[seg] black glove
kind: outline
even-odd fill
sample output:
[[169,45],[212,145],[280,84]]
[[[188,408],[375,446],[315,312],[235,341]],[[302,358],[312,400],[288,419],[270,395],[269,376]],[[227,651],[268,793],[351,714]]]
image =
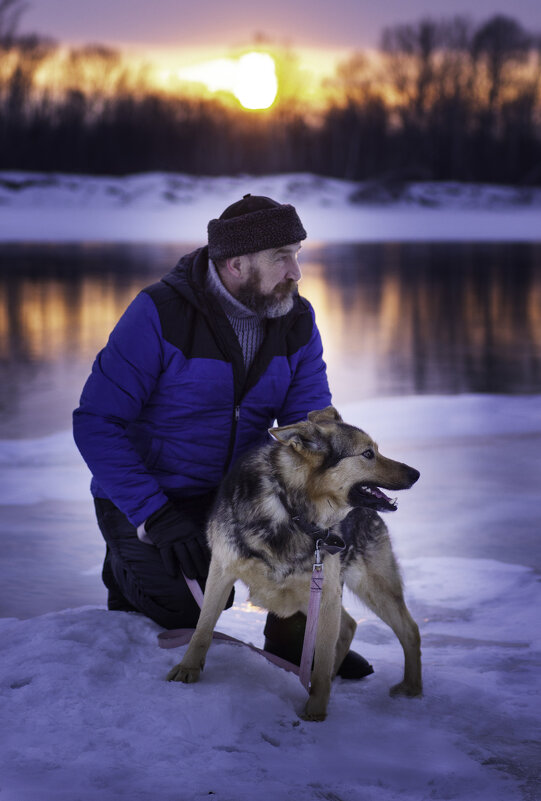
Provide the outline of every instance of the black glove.
[[159,549],[165,569],[169,575],[176,577],[181,569],[189,579],[204,578],[208,575],[210,559],[210,552],[206,540],[204,523],[198,524],[187,514],[170,500],[145,521],[145,529],[153,543]]

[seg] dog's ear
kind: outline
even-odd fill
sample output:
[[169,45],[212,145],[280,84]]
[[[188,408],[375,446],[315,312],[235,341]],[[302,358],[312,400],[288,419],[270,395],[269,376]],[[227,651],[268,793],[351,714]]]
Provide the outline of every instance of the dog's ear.
[[268,429],[269,434],[277,441],[281,444],[291,447],[298,452],[308,451],[312,452],[324,450],[324,443],[316,428],[312,423],[304,422],[281,427],[277,427]]
[[335,422],[342,422],[342,418],[336,409],[332,406],[329,406],[321,410],[315,410],[308,413],[308,420],[314,423]]

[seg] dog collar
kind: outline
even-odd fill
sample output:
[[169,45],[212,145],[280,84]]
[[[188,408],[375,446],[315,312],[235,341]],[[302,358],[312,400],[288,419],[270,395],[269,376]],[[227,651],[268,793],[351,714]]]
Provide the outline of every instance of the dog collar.
[[315,540],[318,548],[332,554],[340,552],[346,548],[344,540],[338,535],[330,531],[330,529],[322,529],[311,524],[301,513],[297,515],[291,515],[291,521],[295,523],[301,530]]

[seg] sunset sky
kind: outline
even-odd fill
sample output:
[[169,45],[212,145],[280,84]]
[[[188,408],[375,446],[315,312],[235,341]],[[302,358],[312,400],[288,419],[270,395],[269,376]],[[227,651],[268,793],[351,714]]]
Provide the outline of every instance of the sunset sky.
[[425,15],[436,17],[470,14],[475,22],[484,20],[496,13],[511,15],[522,23],[527,29],[541,31],[541,3],[537,0],[516,0],[511,4],[502,0],[419,0],[386,0],[378,3],[373,0],[240,0],[231,3],[220,0],[193,0],[189,3],[177,0],[49,0],[29,0],[28,8],[21,21],[21,29],[33,30],[69,44],[100,42],[131,50],[176,52],[185,63],[203,58],[220,56],[229,48],[242,47],[254,40],[254,34],[261,33],[281,44],[288,43],[297,50],[323,50],[336,53],[377,46],[382,28],[391,24],[414,21]]
[[[134,67],[151,66],[151,84],[162,90],[176,92],[181,85],[196,93],[225,91],[233,94],[245,108],[262,109],[271,107],[277,94],[285,98],[284,75],[289,77],[294,97],[316,104],[323,96],[320,89],[323,80],[335,74],[336,66],[356,51],[377,49],[383,28],[390,25],[418,22],[424,15],[437,19],[466,14],[477,24],[498,13],[514,16],[528,31],[541,33],[541,0],[515,0],[511,7],[505,0],[433,0],[387,0],[378,3],[371,0],[240,0],[229,2],[215,0],[113,0],[28,0],[19,28],[21,33],[34,32],[50,37],[68,48],[97,43],[119,49]],[[296,85],[290,62],[283,62],[279,82],[275,73],[276,56],[287,47],[298,57]],[[273,60],[267,55],[248,55],[251,48],[271,53]],[[51,65],[41,76],[45,83],[51,80]],[[59,66],[60,81],[65,70]]]

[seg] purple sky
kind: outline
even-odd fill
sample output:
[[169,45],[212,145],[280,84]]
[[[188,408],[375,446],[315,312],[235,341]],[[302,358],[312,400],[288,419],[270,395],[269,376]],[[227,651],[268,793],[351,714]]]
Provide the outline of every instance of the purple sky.
[[380,30],[388,24],[415,21],[424,15],[447,17],[457,14],[469,14],[477,23],[498,12],[514,17],[529,30],[541,32],[541,0],[515,0],[511,3],[500,0],[417,0],[379,0],[232,0],[193,0],[189,3],[178,0],[29,0],[29,7],[21,21],[21,31],[34,31],[68,43],[100,42],[120,45],[145,46],[150,48],[236,46],[252,41],[254,33],[262,32],[282,43],[287,40],[293,47],[317,47],[354,49],[378,45]]

